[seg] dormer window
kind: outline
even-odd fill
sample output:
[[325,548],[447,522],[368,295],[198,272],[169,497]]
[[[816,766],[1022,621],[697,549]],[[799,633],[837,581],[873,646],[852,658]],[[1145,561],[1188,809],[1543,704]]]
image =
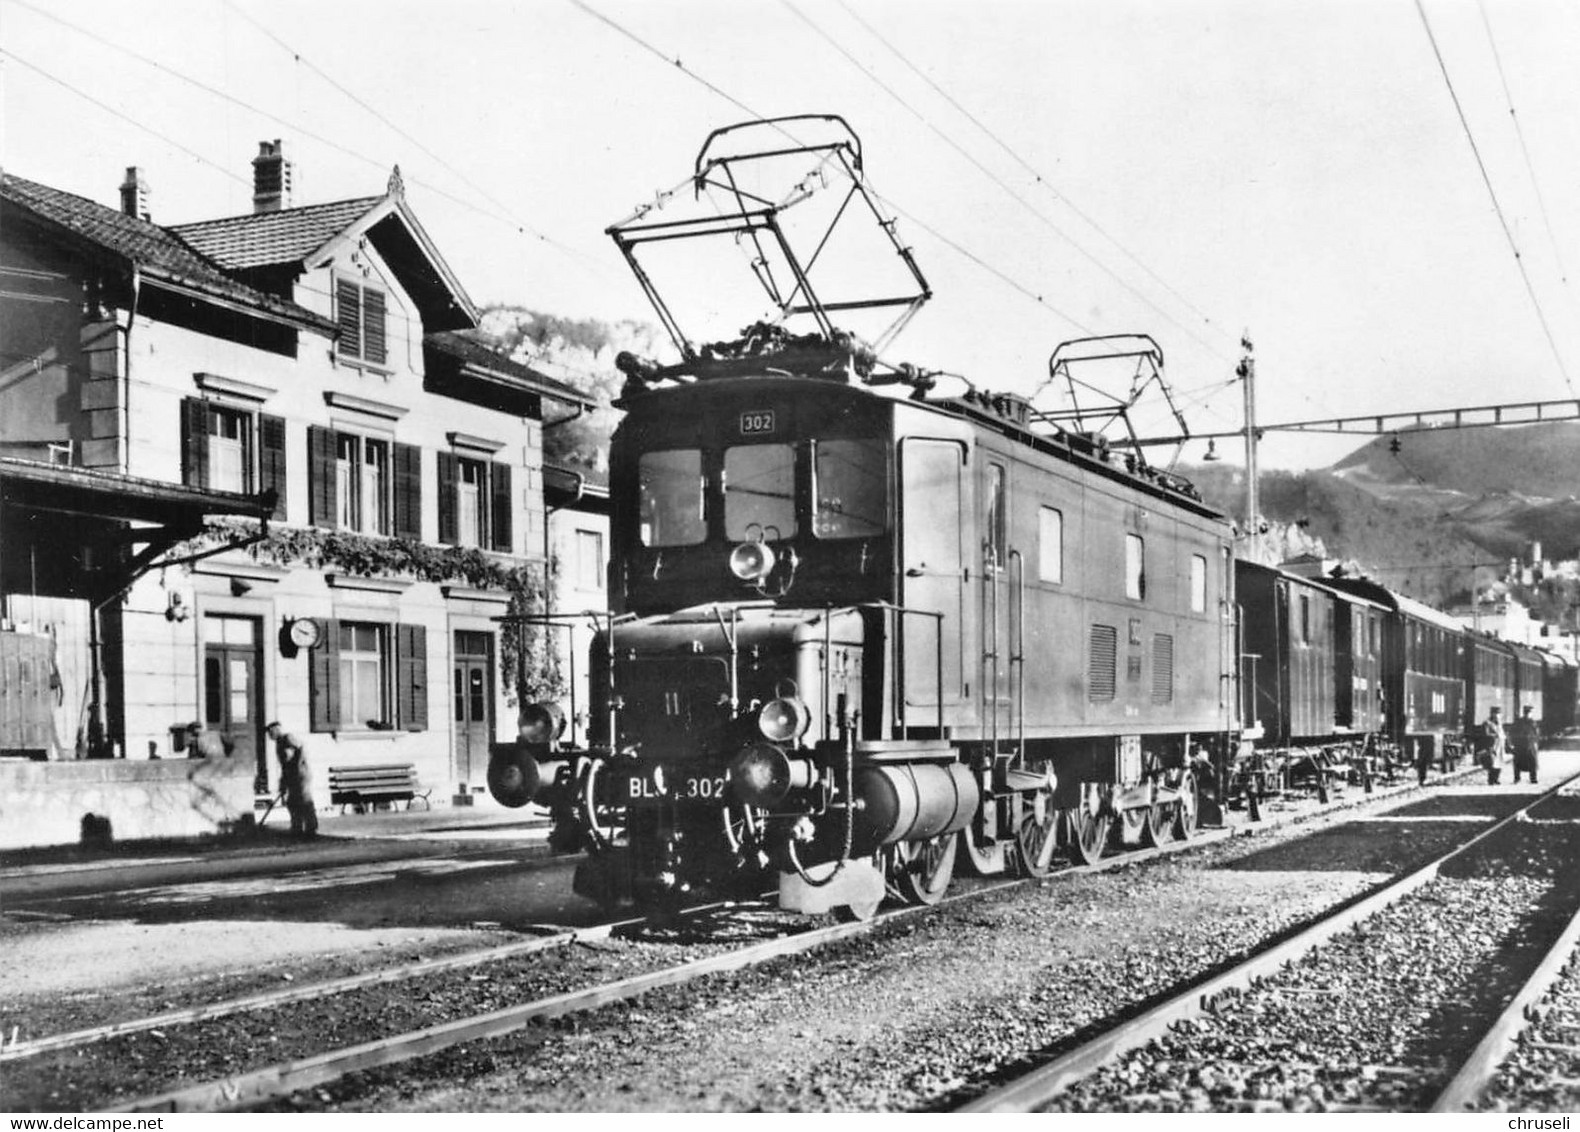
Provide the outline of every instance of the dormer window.
[[362,286],[350,280],[337,280],[336,295],[336,318],[339,330],[337,351],[341,357],[384,366],[387,358],[386,313],[386,295],[377,288]]

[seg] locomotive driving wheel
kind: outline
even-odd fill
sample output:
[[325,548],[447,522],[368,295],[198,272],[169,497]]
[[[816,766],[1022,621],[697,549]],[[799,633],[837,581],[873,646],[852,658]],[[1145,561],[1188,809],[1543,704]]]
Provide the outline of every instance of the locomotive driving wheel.
[[1180,840],[1188,840],[1196,831],[1199,818],[1199,800],[1195,775],[1189,771],[1185,771],[1179,784],[1180,801],[1172,807],[1172,832],[1174,837]]
[[[1022,875],[1038,878],[1046,877],[1053,871],[1053,851],[1057,847],[1060,813],[1052,804],[1052,788],[1044,787],[1027,797],[1023,795],[1018,803],[1021,807],[1021,822],[1016,835],[1018,868]],[[1043,765],[1032,769],[1043,770]]]
[[1101,859],[1108,838],[1111,819],[1106,815],[1095,814],[1083,805],[1063,812],[1069,836],[1068,843],[1070,860],[1077,865],[1090,865]]
[[997,841],[980,844],[969,827],[959,832],[960,850],[965,864],[972,874],[985,877],[999,875],[1005,872],[1008,862],[1005,842]]
[[933,905],[942,898],[952,879],[959,841],[955,834],[946,834],[923,841],[903,841],[891,846],[887,871],[891,889],[899,898],[912,905]]
[[1118,845],[1122,847],[1135,847],[1142,843],[1149,822],[1150,810],[1137,808],[1122,811],[1117,822],[1112,822],[1112,829]]
[[1156,803],[1144,811],[1144,823],[1141,837],[1143,845],[1150,848],[1156,848],[1172,840],[1174,832],[1176,803]]

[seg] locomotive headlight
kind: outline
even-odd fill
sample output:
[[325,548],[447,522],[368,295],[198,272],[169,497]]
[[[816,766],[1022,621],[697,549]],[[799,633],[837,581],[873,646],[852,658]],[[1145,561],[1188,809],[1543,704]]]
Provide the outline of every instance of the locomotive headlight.
[[729,565],[732,573],[740,580],[750,582],[757,582],[767,577],[774,567],[776,560],[775,552],[765,542],[747,542],[737,545],[732,551],[729,558]]
[[729,772],[731,790],[739,801],[755,807],[769,807],[781,802],[792,789],[810,787],[816,774],[810,760],[789,757],[779,746],[768,743],[754,743],[740,751],[731,762]]
[[559,738],[564,731],[566,723],[564,712],[556,703],[540,702],[524,706],[520,712],[518,727],[518,738],[525,743],[546,745]]
[[758,726],[764,737],[776,743],[788,743],[800,738],[807,730],[811,722],[809,709],[799,698],[781,696],[770,701],[759,711]]

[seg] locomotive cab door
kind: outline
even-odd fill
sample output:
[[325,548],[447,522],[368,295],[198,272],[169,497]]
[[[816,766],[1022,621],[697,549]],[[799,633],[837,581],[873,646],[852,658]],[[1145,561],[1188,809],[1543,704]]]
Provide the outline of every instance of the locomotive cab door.
[[982,525],[980,533],[981,605],[981,670],[978,677],[982,698],[982,722],[984,737],[996,742],[1010,738],[1012,730],[1011,707],[1012,670],[1019,660],[1015,631],[1016,609],[1023,596],[1023,563],[1009,550],[1009,470],[1005,461],[990,457],[981,466],[979,509]]
[[900,445],[902,546],[900,603],[908,610],[942,614],[941,618],[910,613],[901,617],[902,685],[894,691],[898,714],[909,727],[934,726],[941,705],[949,722],[948,706],[960,704],[964,698],[963,629],[965,585],[969,575],[965,551],[964,474],[966,447],[957,441],[907,438]]

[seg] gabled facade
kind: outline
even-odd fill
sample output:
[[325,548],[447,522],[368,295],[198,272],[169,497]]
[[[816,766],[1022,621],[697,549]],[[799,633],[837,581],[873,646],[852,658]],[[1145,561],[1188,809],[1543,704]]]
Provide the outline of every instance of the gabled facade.
[[[0,541],[0,617],[56,640],[64,666],[84,673],[58,698],[48,752],[55,759],[91,754],[137,759],[184,757],[183,725],[197,719],[253,770],[258,792],[273,793],[278,776],[261,734],[269,719],[307,739],[320,804],[329,805],[329,769],[408,763],[435,801],[467,801],[484,792],[489,743],[514,735],[514,683],[531,683],[531,646],[499,619],[543,607],[546,545],[540,439],[545,418],[581,402],[579,393],[465,339],[478,311],[406,203],[397,170],[383,196],[290,208],[290,169],[277,143],[265,143],[255,166],[257,212],[163,229],[150,221],[138,171],[129,170],[120,211],[11,176],[0,177],[0,326],[5,326],[0,394],[0,454],[32,464],[55,461],[182,489],[200,498],[255,500],[270,522],[240,516],[209,527],[141,564],[147,569],[114,598],[26,588],[22,563],[86,552],[37,539]],[[87,740],[82,703],[102,712],[102,736]],[[80,639],[96,617],[103,647]]]

